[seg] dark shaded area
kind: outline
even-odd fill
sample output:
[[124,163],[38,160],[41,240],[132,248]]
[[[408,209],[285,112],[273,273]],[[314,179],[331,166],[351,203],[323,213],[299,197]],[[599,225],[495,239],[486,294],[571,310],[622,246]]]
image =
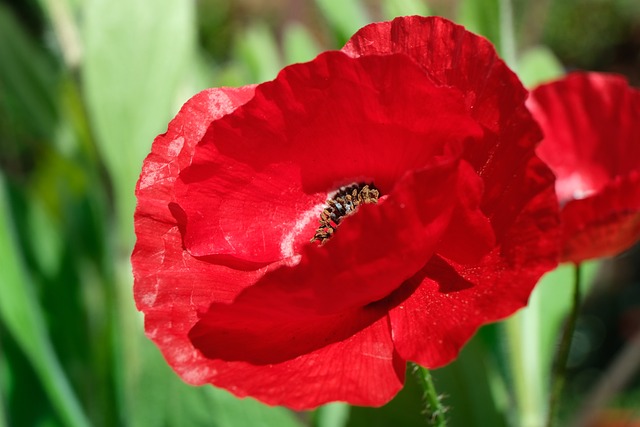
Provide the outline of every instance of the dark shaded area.
[[[566,392],[568,400],[579,402],[597,382],[608,375],[608,370],[616,357],[625,347],[635,334],[640,333],[640,245],[636,245],[634,248],[604,263],[593,289],[585,300],[581,309],[571,347],[568,364],[569,374]],[[633,396],[640,392],[640,371],[629,380],[623,394]]]
[[630,80],[631,85],[640,86],[640,2],[633,0],[556,0],[548,2],[545,24],[542,33],[542,41],[551,48],[568,69],[578,69],[614,72],[625,74]]

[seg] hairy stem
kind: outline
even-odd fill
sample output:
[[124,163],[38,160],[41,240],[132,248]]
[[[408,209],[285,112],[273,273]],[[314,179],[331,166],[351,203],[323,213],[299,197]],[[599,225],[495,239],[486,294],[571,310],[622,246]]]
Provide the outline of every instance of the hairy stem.
[[432,377],[429,370],[416,364],[414,370],[423,391],[423,397],[425,404],[425,408],[426,412],[429,416],[430,426],[437,427],[446,427],[447,424],[445,416],[446,409],[442,404],[435,388]]

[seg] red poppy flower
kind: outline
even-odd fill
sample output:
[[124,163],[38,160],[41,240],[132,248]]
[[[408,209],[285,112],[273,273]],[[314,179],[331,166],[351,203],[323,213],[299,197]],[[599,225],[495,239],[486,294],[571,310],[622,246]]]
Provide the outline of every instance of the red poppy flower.
[[563,237],[562,261],[578,262],[592,258],[615,255],[628,248],[640,238],[640,91],[630,88],[623,77],[598,73],[574,73],[561,80],[540,86],[532,92],[529,107],[543,130],[545,136],[537,151],[539,156],[548,164],[557,176],[556,189],[562,209]]
[[540,132],[523,103],[527,93],[487,41],[444,19],[412,17],[366,26],[341,51],[324,53],[313,61],[286,67],[275,80],[257,86],[203,91],[187,102],[164,134],[156,138],[138,183],[135,222],[138,240],[132,257],[137,307],[145,313],[145,330],[177,373],[191,384],[213,383],[240,396],[252,396],[270,404],[281,404],[301,410],[332,401],[344,401],[359,405],[382,405],[402,387],[407,360],[435,368],[450,362],[480,325],[505,317],[524,305],[539,276],[557,264],[558,214],[553,174],[534,153]]

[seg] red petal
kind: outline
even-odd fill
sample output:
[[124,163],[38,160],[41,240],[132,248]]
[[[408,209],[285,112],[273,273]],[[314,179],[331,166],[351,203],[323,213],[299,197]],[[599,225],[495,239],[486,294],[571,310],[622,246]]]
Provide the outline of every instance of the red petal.
[[[258,365],[280,363],[312,352],[328,345],[344,341],[382,318],[386,318],[386,307],[359,307],[333,314],[321,315],[309,312],[302,316],[303,307],[294,305],[288,300],[279,302],[276,294],[260,305],[255,303],[256,294],[263,294],[253,286],[249,298],[244,295],[232,304],[214,304],[190,332],[189,336],[194,344],[207,358],[231,361],[244,361]],[[271,305],[275,301],[277,305]]]
[[[368,25],[357,32],[349,41],[342,50],[353,57],[402,53],[412,58],[437,85],[456,87],[464,93],[466,103],[474,117],[484,126],[493,133],[508,131],[507,124],[517,124],[517,117],[529,117],[522,103],[527,94],[517,77],[498,56],[492,44],[488,41],[443,18],[411,16],[397,18],[392,21]],[[529,124],[529,131],[533,131],[535,138],[535,125]]]
[[633,246],[640,238],[640,170],[632,172],[623,178],[618,177],[592,196],[584,199],[569,201],[562,211],[562,220],[564,225],[563,236],[564,245],[563,260],[578,263],[584,260],[600,257],[614,256]]
[[[385,404],[401,389],[404,381],[405,362],[397,357],[390,338],[388,321],[386,317],[346,339],[302,356],[277,364],[255,365],[244,362],[232,362],[205,358],[199,351],[193,350],[186,338],[188,330],[181,324],[182,329],[176,335],[158,334],[157,343],[166,351],[165,356],[171,365],[185,381],[194,384],[210,383],[227,389],[240,397],[251,396],[271,405],[283,405],[296,410],[310,409],[331,401],[345,401],[355,405],[378,406]],[[171,316],[147,318],[147,330],[161,331],[171,324]]]
[[446,229],[456,200],[455,184],[458,177],[457,162],[448,162],[439,167],[408,174],[385,200],[378,205],[361,205],[358,213],[345,219],[334,237],[323,248],[313,243],[307,246],[298,265],[281,268],[264,276],[257,284],[247,289],[229,306],[214,304],[191,333],[195,345],[209,357],[249,361],[253,363],[273,363],[300,355],[345,338],[384,315],[373,303],[384,298],[424,265],[438,244],[439,238]]
[[[558,208],[548,170],[537,157],[532,157],[527,168],[527,178],[512,184],[522,189],[528,200],[516,202],[525,206],[519,211],[496,248],[478,263],[463,265],[439,257],[435,258],[402,289],[394,297],[394,303],[400,304],[390,311],[393,339],[400,356],[431,368],[439,367],[453,360],[462,346],[482,324],[502,319],[525,306],[532,289],[543,274],[557,266],[559,231]],[[416,291],[408,297],[410,290],[417,287]],[[530,196],[535,190],[538,194]]]
[[[238,273],[223,267],[210,264],[197,260],[184,252],[178,225],[169,208],[170,203],[174,202],[173,187],[180,169],[189,164],[196,142],[202,137],[211,121],[228,113],[252,97],[254,87],[245,87],[237,89],[214,89],[201,92],[188,101],[170,124],[167,133],[156,138],[153,144],[151,153],[145,160],[141,176],[136,188],[138,200],[135,216],[135,225],[137,240],[131,259],[135,279],[134,294],[137,307],[145,313],[146,334],[156,342],[171,365],[179,355],[185,355],[196,351],[186,339],[186,333],[197,320],[197,310],[205,311],[213,301],[227,302],[232,300],[243,287],[256,281],[261,272]],[[178,342],[183,342],[178,348],[173,345]]]
[[345,401],[353,405],[380,406],[388,402],[402,387],[404,380],[405,362],[397,357],[390,338],[388,321],[386,317],[364,330],[339,343],[327,346],[313,353],[280,364],[261,366],[231,363],[229,367],[218,372],[212,383],[229,389],[240,396],[249,395],[271,404],[284,404],[293,409],[309,409],[331,401]]
[[[403,53],[412,57],[435,84],[455,87],[465,93],[465,101],[470,113],[485,129],[484,139],[465,145],[465,157],[483,179],[484,191],[481,206],[493,226],[499,247],[479,262],[472,257],[463,258],[464,247],[458,244],[464,233],[454,227],[461,221],[452,221],[452,234],[446,236],[449,246],[437,251],[446,258],[457,258],[442,263],[443,268],[423,271],[424,280],[413,279],[413,287],[422,282],[412,297],[391,312],[393,339],[402,356],[430,367],[441,366],[454,358],[462,345],[481,324],[503,318],[526,304],[528,296],[539,277],[557,264],[559,228],[558,208],[553,189],[553,174],[533,153],[541,134],[524,105],[526,91],[516,77],[497,56],[493,47],[489,42],[442,18],[405,17],[386,23],[369,25],[358,32],[342,50],[353,56]],[[399,291],[397,303],[406,297]],[[481,218],[475,217],[479,221],[477,229],[482,230]],[[455,291],[442,292],[451,286]]]
[[[178,204],[169,210],[177,170],[167,160],[151,170],[171,169],[153,199],[145,199],[135,226],[144,236],[133,255],[138,306],[144,310],[147,333],[157,343],[173,368],[188,382],[221,385],[240,396],[251,395],[266,402],[304,409],[334,400],[367,405],[383,405],[401,388],[405,357],[428,366],[439,366],[449,361],[479,325],[507,315],[524,304],[537,278],[556,263],[557,208],[549,170],[532,153],[537,129],[522,105],[524,90],[487,42],[442,19],[405,18],[379,25],[379,29],[390,28],[380,47],[399,46],[398,52],[411,56],[421,68],[401,55],[346,60],[338,54],[325,54],[312,63],[288,67],[275,81],[260,86],[253,101],[212,125],[197,151],[192,168],[181,176]],[[340,230],[324,247],[304,243],[313,233],[310,213],[327,192],[341,185],[371,180],[388,196],[377,205],[366,205],[341,223]],[[181,247],[176,218],[187,228],[185,242],[192,254],[248,271],[240,271],[195,259]],[[253,206],[263,227],[251,230],[249,215],[243,216],[243,198]],[[494,241],[483,212],[489,216],[500,246],[482,258]],[[255,267],[288,256],[287,266]],[[297,206],[281,218],[279,209],[290,202]],[[416,307],[415,318],[401,313],[399,307]],[[231,235],[247,244],[234,252],[237,241],[223,242]],[[435,249],[450,259],[439,257],[424,267]],[[184,168],[191,160],[192,151],[175,165]],[[181,132],[170,128],[166,146]],[[434,298],[428,311],[421,307],[427,296]],[[391,308],[392,333],[383,308]],[[483,125],[483,136],[469,114]],[[150,217],[159,208],[161,221]],[[460,148],[476,172],[460,156]],[[465,234],[474,241],[464,247]],[[195,312],[205,313],[198,323]],[[251,329],[243,315],[252,319]],[[219,360],[218,355],[238,361]]]
[[493,320],[494,307],[484,307],[490,309],[485,313],[480,311],[475,300],[479,292],[474,285],[459,274],[441,258],[436,257],[420,272],[406,283],[404,288],[395,295],[392,304],[396,306],[390,310],[389,315],[393,332],[392,336],[396,349],[402,357],[430,368],[436,368],[446,364],[455,358],[462,347],[473,334],[482,321]]
[[496,241],[491,224],[479,208],[484,189],[482,180],[478,178],[471,166],[464,162],[461,166],[461,172],[457,190],[458,203],[455,208],[449,226],[438,247],[437,253],[458,263],[469,264],[478,262],[495,247]]
[[271,404],[285,404],[294,409],[308,409],[336,399],[361,405],[378,406],[390,400],[402,386],[404,377],[404,362],[395,356],[389,333],[388,321],[384,318],[345,340],[296,359],[270,366],[256,366],[241,362],[230,362],[206,359],[192,344],[187,334],[198,320],[197,313],[206,311],[212,301],[231,302],[242,288],[255,282],[265,271],[243,272],[197,260],[184,251],[176,222],[168,207],[174,201],[172,188],[180,168],[190,163],[195,143],[200,139],[211,121],[229,112],[253,96],[253,87],[239,89],[207,90],[189,100],[170,124],[167,133],[155,139],[151,153],[145,161],[137,189],[138,203],[135,222],[138,239],[132,257],[135,279],[134,293],[138,308],[145,312],[145,327],[147,334],[158,346],[169,363],[185,381],[195,384],[213,383],[226,388],[240,396],[250,395]]
[[[436,84],[457,88],[465,94],[465,102],[470,113],[485,129],[484,138],[469,145],[465,150],[465,157],[483,178],[486,187],[481,208],[490,218],[497,212],[511,211],[511,218],[523,207],[512,204],[512,198],[519,198],[520,189],[510,185],[515,175],[522,174],[540,136],[540,132],[524,105],[527,93],[517,77],[498,56],[490,42],[443,18],[414,16],[397,18],[392,21],[366,26],[355,34],[342,50],[353,56],[403,53],[411,57]],[[496,225],[492,219],[497,236],[506,224]]]
[[562,80],[541,86],[534,90],[529,105],[544,131],[546,137],[538,149],[539,155],[548,163],[558,178],[556,185],[559,201],[563,205],[564,243],[563,260],[577,262],[591,258],[613,255],[631,246],[640,236],[638,225],[640,214],[640,191],[637,186],[637,175],[640,171],[640,92],[629,88],[625,79],[618,76],[594,73],[573,73]]
[[211,255],[233,257],[241,262],[267,263],[299,253],[313,234],[328,192],[354,182],[373,182],[386,195],[406,172],[426,166],[437,156],[444,154],[446,146],[466,139],[479,137],[479,128],[466,112],[459,93],[449,88],[438,88],[407,58],[401,55],[352,59],[339,52],[329,52],[308,63],[287,67],[276,80],[259,86],[253,100],[232,114],[214,123],[196,151],[193,166],[183,172],[177,190],[179,203],[187,217],[185,246],[195,256]]
[[[135,225],[137,240],[131,259],[135,278],[134,293],[138,309],[145,311],[163,306],[173,310],[172,304],[178,302],[182,293],[188,302],[199,301],[208,307],[212,300],[229,301],[241,288],[241,284],[224,281],[221,286],[211,287],[211,274],[228,275],[222,268],[197,261],[183,253],[181,236],[169,206],[175,200],[173,187],[180,170],[190,163],[195,145],[204,134],[210,122],[230,112],[253,96],[254,87],[245,87],[236,89],[214,89],[203,91],[189,100],[170,124],[167,133],[156,138],[151,152],[144,162],[142,172],[136,188],[138,202],[135,214]],[[183,287],[185,274],[190,275],[189,286]],[[195,313],[185,307],[185,316],[195,317]]]

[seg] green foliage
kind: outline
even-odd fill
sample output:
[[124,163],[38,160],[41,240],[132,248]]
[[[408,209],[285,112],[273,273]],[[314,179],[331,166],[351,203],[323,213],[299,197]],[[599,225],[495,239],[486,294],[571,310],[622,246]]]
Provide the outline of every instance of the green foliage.
[[419,0],[384,0],[381,5],[383,12],[383,17],[386,19],[393,19],[394,17],[403,16],[416,15],[427,16],[431,15],[430,9],[426,2]]
[[178,89],[193,61],[195,43],[193,3],[180,0],[161,0],[150,3],[145,0],[86,0],[82,33],[84,42],[84,58],[81,68],[86,105],[99,149],[114,185],[116,207],[118,215],[118,236],[126,251],[132,248],[133,239],[132,216],[135,204],[133,189],[141,168],[142,161],[149,151],[151,142],[156,135],[163,132],[176,107],[183,99],[178,99]]
[[282,67],[282,63],[276,42],[273,34],[266,25],[260,24],[255,24],[248,27],[240,37],[237,48],[237,56],[246,66],[250,72],[250,78],[252,82],[259,83],[264,81],[273,80]]
[[216,389],[210,386],[198,387],[189,386],[180,380],[170,369],[155,346],[149,341],[145,341],[141,346],[142,357],[145,363],[141,367],[142,371],[139,380],[135,385],[132,395],[137,396],[134,409],[127,420],[128,425],[144,427],[187,426],[234,427],[302,427],[300,421],[289,411],[283,408],[271,408],[249,398],[240,400],[223,390]]
[[317,409],[314,414],[313,425],[315,427],[345,427],[349,419],[350,409],[351,409],[349,405],[342,403],[332,403],[323,406]]
[[[508,376],[514,392],[516,409],[514,415],[521,417],[519,422],[543,425],[546,416],[552,365],[561,325],[570,308],[574,273],[574,265],[566,264],[544,275],[532,295],[528,306],[505,322],[505,331],[508,338],[508,346],[511,371]],[[583,273],[583,283],[591,283],[597,269],[597,263],[591,262],[582,265]]]
[[[0,96],[2,149],[0,183],[0,283],[0,425],[131,426],[205,425],[226,426],[300,426],[298,418],[285,408],[271,408],[248,398],[241,400],[213,387],[194,388],[183,383],[166,364],[153,344],[143,336],[141,323],[132,302],[129,256],[132,245],[133,189],[143,160],[155,135],[162,133],[175,109],[206,80],[211,80],[212,72],[196,54],[192,4],[180,1],[151,6],[149,2],[86,0],[76,12],[83,17],[83,56],[77,70],[67,68],[61,45],[48,50],[42,41],[22,29],[21,24],[3,3],[0,7],[0,37],[12,43],[0,43]],[[51,19],[58,17],[55,13],[42,13]]]
[[4,4],[0,4],[0,77],[0,159],[2,167],[18,171],[28,166],[23,164],[25,158],[38,142],[47,137],[57,121],[57,112],[55,104],[56,88],[59,70],[52,58],[30,38],[20,26],[14,15]]
[[500,25],[500,0],[465,0],[460,2],[456,21],[471,31],[484,36],[494,43],[499,51],[501,42]]
[[563,68],[559,61],[549,49],[543,46],[536,46],[525,51],[519,59],[518,75],[525,86],[531,88],[548,81],[559,78],[564,74]]
[[0,290],[0,316],[5,326],[35,369],[52,404],[56,409],[60,418],[67,425],[74,427],[88,426],[89,423],[62,369],[49,339],[42,315],[43,311],[34,294],[34,290],[24,267],[23,261],[19,258],[20,250],[15,236],[12,232],[14,228],[9,214],[10,210],[4,180],[0,174],[0,257],[3,261],[3,269]]
[[498,427],[507,426],[506,414],[498,404],[499,400],[496,395],[500,391],[495,389],[501,380],[495,366],[495,361],[488,352],[481,335],[477,335],[473,340],[466,345],[457,359],[449,365],[441,369],[433,371],[433,375],[438,391],[445,396],[443,404],[449,408],[447,415],[449,427],[483,425]]
[[329,24],[329,26],[333,31],[338,46],[344,45],[351,35],[355,33],[360,28],[370,22],[368,15],[361,1],[359,0],[315,0],[316,5]]
[[638,11],[638,2],[633,7],[629,2],[610,0],[587,0],[583,1],[567,0],[559,0],[551,3],[544,33],[544,41],[555,48],[556,52],[565,62],[581,68],[592,68],[599,62],[610,62],[615,51],[614,47],[624,39],[625,35],[632,31],[630,18]]
[[[423,413],[422,391],[418,384],[417,378],[410,372],[410,368],[407,369],[405,386],[391,402],[384,406],[379,408],[352,407],[346,427],[382,427],[394,425],[403,426],[422,426],[426,424],[426,417]],[[440,384],[436,382],[439,391]]]
[[287,25],[284,30],[283,39],[283,47],[285,55],[285,63],[290,64],[300,62],[305,62],[312,59],[321,51],[313,36],[306,27],[298,23],[294,22]]

